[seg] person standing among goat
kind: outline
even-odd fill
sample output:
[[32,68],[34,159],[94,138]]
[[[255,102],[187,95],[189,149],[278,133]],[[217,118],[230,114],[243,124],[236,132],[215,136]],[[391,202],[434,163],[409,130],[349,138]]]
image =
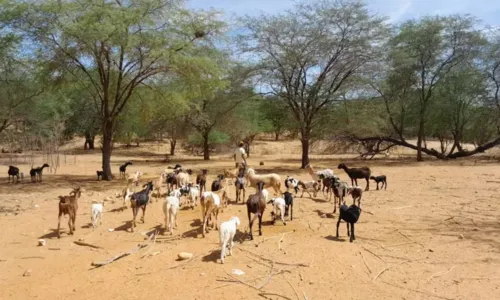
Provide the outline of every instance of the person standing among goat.
[[247,165],[246,158],[246,152],[244,148],[244,144],[241,140],[238,145],[239,147],[236,149],[234,154],[233,157],[235,161],[235,167],[238,168],[243,164],[246,166]]

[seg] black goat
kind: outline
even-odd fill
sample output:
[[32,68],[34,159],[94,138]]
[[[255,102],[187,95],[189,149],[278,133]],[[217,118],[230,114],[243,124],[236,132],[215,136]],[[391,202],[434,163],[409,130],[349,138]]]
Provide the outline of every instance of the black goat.
[[371,176],[370,179],[374,180],[377,184],[377,190],[379,190],[379,184],[381,181],[382,185],[380,189],[384,188],[384,185],[386,190],[387,188],[387,179],[385,175],[381,175],[379,176]]
[[16,177],[16,183],[19,182],[19,168],[18,168],[14,166],[9,166],[8,172],[9,180],[10,183],[11,179],[12,176],[12,181],[14,184],[14,177]]
[[100,180],[101,180],[104,174],[104,172],[102,171],[96,171],[97,177],[98,182]]
[[211,189],[212,192],[216,192],[222,189],[222,180],[224,180],[224,175],[220,174],[216,177],[218,178],[212,182]]
[[[338,239],[339,235],[339,229],[340,221],[343,220],[346,222],[347,228],[347,233],[349,237],[350,235],[350,242],[352,242],[356,239],[355,236],[354,224],[358,221],[361,211],[361,210],[358,206],[354,205],[354,204],[348,207],[347,205],[343,204],[339,207],[339,218],[337,223],[337,227],[336,236]],[[349,230],[349,225],[351,228],[351,233]]]
[[[247,205],[247,211],[249,222],[250,239],[253,240],[253,234],[252,230],[253,222],[257,216],[259,220],[259,236],[263,235],[261,230],[262,224],[262,219],[266,207],[266,203],[265,198],[263,192],[264,186],[264,182],[257,182],[257,193],[249,196],[249,197],[246,203]],[[251,213],[253,213],[255,217],[251,218]]]
[[35,168],[33,168],[30,170],[30,174],[32,182],[38,182],[36,181],[42,182],[42,177],[43,169],[47,167],[49,167],[49,165],[45,163],[41,167]]
[[127,162],[119,167],[120,177],[121,178],[125,178],[126,169],[128,165],[133,165],[132,162],[128,161]]
[[144,223],[145,211],[150,198],[149,194],[153,189],[153,183],[150,181],[144,185],[145,189],[144,189],[131,195],[131,207],[133,211],[133,217],[131,229],[133,233],[133,231],[136,226],[136,222],[135,220],[140,207],[141,209],[142,207],[143,214],[141,218],[142,223]]
[[354,185],[358,186],[357,179],[365,179],[367,183],[367,185],[365,189],[365,191],[369,191],[369,180],[371,175],[371,171],[370,168],[366,167],[356,168],[349,168],[343,163],[342,163],[338,165],[338,169],[343,169],[347,173],[351,180],[351,185],[354,186]]
[[286,206],[285,209],[285,216],[288,216],[289,210],[290,212],[290,220],[293,220],[293,197],[291,193],[287,192],[286,192],[283,194]]

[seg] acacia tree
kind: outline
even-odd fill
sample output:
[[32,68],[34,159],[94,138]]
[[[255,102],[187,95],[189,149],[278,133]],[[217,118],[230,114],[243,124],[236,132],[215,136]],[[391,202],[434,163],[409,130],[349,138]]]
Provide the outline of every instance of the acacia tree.
[[37,69],[38,65],[33,63],[32,58],[23,57],[20,54],[21,41],[20,37],[8,32],[0,31],[0,133],[1,133],[15,122],[24,118],[29,107],[33,105],[35,100],[44,92],[45,87],[41,79],[37,77],[39,70]]
[[483,41],[478,31],[473,28],[475,20],[470,17],[426,17],[418,21],[409,21],[402,24],[398,33],[393,38],[390,43],[392,50],[393,65],[401,66],[406,70],[412,70],[405,75],[417,79],[413,81],[412,88],[417,91],[419,108],[418,117],[417,146],[417,161],[422,161],[422,143],[425,137],[425,131],[428,108],[435,97],[434,92],[441,84],[441,82],[462,64],[477,56]]
[[210,138],[214,136],[212,132],[220,126],[224,125],[229,114],[242,103],[250,99],[254,96],[252,89],[245,84],[248,74],[248,70],[238,66],[232,66],[227,74],[221,77],[211,76],[206,76],[208,81],[212,81],[212,84],[207,86],[206,82],[203,83],[200,92],[192,102],[188,118],[191,124],[201,137],[203,141],[203,152],[204,160],[209,160]]
[[243,20],[248,33],[241,37],[240,41],[242,51],[258,56],[261,82],[269,92],[285,101],[299,127],[302,147],[302,169],[309,163],[309,154],[310,142],[319,126],[322,114],[327,106],[338,100],[341,90],[363,66],[377,56],[378,46],[387,33],[384,19],[370,15],[365,5],[359,2],[323,0],[312,4],[298,4],[294,10],[275,16],[264,15],[257,17],[248,17]]
[[[475,27],[475,20],[468,17],[454,16],[452,17],[428,17],[418,21],[411,21],[404,23],[389,44],[387,63],[382,63],[373,76],[376,83],[372,85],[383,101],[386,111],[385,118],[388,128],[376,135],[357,136],[353,139],[363,143],[372,142],[403,146],[417,151],[417,160],[422,160],[422,153],[442,159],[457,158],[481,153],[500,143],[500,133],[492,134],[491,127],[498,123],[498,116],[491,112],[498,112],[495,99],[496,86],[493,81],[497,59],[493,44],[486,42],[483,35]],[[436,137],[441,143],[440,149],[427,148],[425,137]],[[476,148],[468,149],[463,147],[463,143],[474,143]],[[417,136],[417,144],[410,143],[405,138]],[[487,76],[491,83],[488,89]]]
[[[22,2],[12,1],[4,7],[4,16],[8,17],[12,27],[23,32],[56,61],[60,61],[66,71],[81,74],[91,83],[92,93],[96,95],[95,105],[101,114],[103,139],[102,154],[103,179],[112,180],[110,161],[116,120],[138,87],[166,73],[176,73],[178,60],[186,61],[186,57],[195,45],[195,40],[202,39],[215,32],[222,26],[221,22],[216,21],[213,13],[193,13],[182,8],[182,0],[145,0],[141,1],[121,0],[110,1],[106,0],[68,1],[45,0],[34,2]],[[201,63],[198,59],[193,64]]]

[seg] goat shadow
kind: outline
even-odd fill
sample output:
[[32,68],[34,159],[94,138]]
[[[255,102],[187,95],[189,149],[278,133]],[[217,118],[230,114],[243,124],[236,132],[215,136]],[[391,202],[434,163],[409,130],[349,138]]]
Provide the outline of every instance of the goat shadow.
[[316,212],[320,217],[324,215],[325,216],[327,217],[325,218],[335,219],[336,217],[336,215],[332,213],[326,213],[318,209],[314,210],[314,212]]
[[201,229],[197,227],[198,228],[194,228],[183,233],[182,236],[184,238],[197,238],[200,233]]
[[[49,229],[52,231],[39,237],[39,239],[50,239],[57,238],[57,229]],[[65,233],[65,229],[64,231],[62,227],[61,229],[61,233]],[[68,231],[69,233],[69,230]]]
[[[202,257],[202,261],[205,262],[212,262],[217,263],[217,261],[220,257],[221,250],[219,249],[215,249],[217,250],[213,250],[208,254]],[[229,251],[226,251],[227,255]]]
[[127,231],[125,232],[129,231],[129,230],[132,226],[132,221],[125,221],[124,224],[121,225],[115,228],[114,227],[114,231]]
[[347,239],[339,237],[337,238],[336,236],[330,235],[325,237],[323,237],[327,240],[338,242],[346,242],[347,240]]

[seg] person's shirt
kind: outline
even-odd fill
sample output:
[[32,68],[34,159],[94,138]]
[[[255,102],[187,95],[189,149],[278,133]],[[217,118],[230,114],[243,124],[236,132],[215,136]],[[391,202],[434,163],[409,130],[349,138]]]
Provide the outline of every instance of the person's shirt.
[[240,163],[243,162],[243,159],[246,154],[246,153],[243,147],[240,147],[235,150],[235,161],[236,163]]

